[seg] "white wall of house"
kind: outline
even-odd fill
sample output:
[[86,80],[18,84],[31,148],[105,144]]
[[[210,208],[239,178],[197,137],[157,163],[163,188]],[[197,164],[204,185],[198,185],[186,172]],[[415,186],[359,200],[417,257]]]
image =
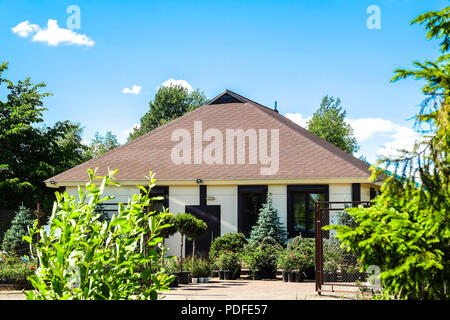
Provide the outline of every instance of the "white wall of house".
[[[207,185],[207,196],[215,198],[207,201],[207,205],[221,205],[221,235],[232,232],[237,232],[238,208],[238,185]],[[174,214],[185,212],[185,205],[199,205],[200,189],[198,185],[176,186],[169,186],[169,211]],[[268,190],[272,195],[273,205],[277,210],[283,225],[287,226],[287,185],[275,184],[268,186]],[[123,186],[119,187],[107,187],[104,195],[113,195],[115,198],[107,202],[114,203],[121,202],[126,204],[131,195],[141,192],[136,186]],[[329,201],[352,201],[352,187],[351,183],[340,184],[339,183],[329,184]],[[167,254],[179,256],[180,252],[180,245],[181,237],[178,232],[165,241],[168,250]],[[370,184],[361,184],[361,201],[370,201]],[[77,187],[66,187],[66,191],[71,195],[77,196],[78,192]],[[336,211],[330,215],[330,223],[334,223]]]
[[[199,205],[199,185],[195,185],[191,186],[169,186],[169,210],[172,214],[176,215],[178,213],[185,213],[185,205]],[[167,239],[165,243],[168,250],[167,254],[177,256],[181,253],[180,252],[181,235],[177,233]]]
[[287,185],[269,185],[268,188],[268,192],[272,194],[273,207],[277,210],[280,217],[281,222],[283,226],[287,227]]
[[213,186],[207,185],[207,197],[214,197],[214,200],[208,200],[207,203],[209,205],[221,205],[221,235],[232,232],[237,232],[237,224],[238,220],[237,211],[238,207],[237,206],[238,199],[237,194],[238,190],[237,186]]

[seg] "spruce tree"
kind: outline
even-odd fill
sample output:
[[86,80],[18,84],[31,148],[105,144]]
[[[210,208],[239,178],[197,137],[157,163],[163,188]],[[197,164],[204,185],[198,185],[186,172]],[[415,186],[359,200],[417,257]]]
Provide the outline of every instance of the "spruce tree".
[[257,222],[252,228],[251,232],[250,237],[251,242],[256,243],[260,242],[267,237],[271,237],[275,239],[279,244],[284,245],[287,241],[287,233],[286,229],[282,224],[277,210],[273,207],[272,202],[272,197],[270,193],[268,193],[266,202],[260,210],[259,216]]
[[29,247],[26,242],[22,240],[22,236],[28,235],[28,227],[32,225],[34,221],[31,210],[23,205],[19,207],[19,209],[11,223],[11,227],[7,231],[4,236],[2,244],[2,250],[14,255],[24,255],[29,254]]

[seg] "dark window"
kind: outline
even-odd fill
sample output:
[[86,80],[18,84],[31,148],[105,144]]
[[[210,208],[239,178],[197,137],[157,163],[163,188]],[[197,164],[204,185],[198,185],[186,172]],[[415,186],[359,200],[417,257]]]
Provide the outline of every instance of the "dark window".
[[159,212],[163,211],[163,208],[168,208],[169,206],[169,187],[167,186],[156,186],[151,189],[150,194],[151,197],[155,197],[160,196],[164,198],[161,200],[152,200],[151,202],[150,211],[155,211]]
[[266,201],[267,197],[267,186],[238,186],[238,232],[243,233],[246,237],[250,237],[251,229],[257,222],[260,210]]
[[293,185],[287,187],[287,224],[289,236],[290,238],[300,235],[304,237],[314,237],[315,227],[315,205],[317,201],[328,201],[328,185]]

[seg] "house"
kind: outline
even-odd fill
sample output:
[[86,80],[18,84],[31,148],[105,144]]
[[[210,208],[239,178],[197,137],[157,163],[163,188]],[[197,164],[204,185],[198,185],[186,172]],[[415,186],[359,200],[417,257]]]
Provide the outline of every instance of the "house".
[[[126,202],[131,194],[140,192],[136,185],[145,185],[149,171],[156,173],[157,187],[151,190],[153,194],[164,196],[158,205],[168,207],[172,213],[189,212],[205,220],[210,231],[197,246],[206,253],[212,238],[231,232],[241,232],[249,236],[251,228],[257,220],[259,209],[265,201],[268,192],[272,193],[273,203],[291,238],[300,234],[304,237],[314,237],[314,203],[319,200],[332,201],[369,201],[380,186],[369,182],[369,165],[320,138],[294,123],[273,109],[268,108],[231,91],[226,90],[207,104],[176,119],[99,157],[90,160],[45,181],[49,188],[63,188],[70,194],[77,195],[77,186],[85,184],[88,179],[87,168],[98,168],[98,174],[105,174],[108,168],[118,169],[116,179],[122,187],[109,189],[108,194],[117,197],[113,202]],[[179,250],[179,234],[168,239],[169,254],[177,254]],[[191,247],[187,244],[187,254]]]

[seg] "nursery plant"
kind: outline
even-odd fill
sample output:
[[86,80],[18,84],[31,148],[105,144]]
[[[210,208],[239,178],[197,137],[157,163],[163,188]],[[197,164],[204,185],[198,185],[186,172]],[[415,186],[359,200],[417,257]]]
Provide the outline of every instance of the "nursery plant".
[[191,214],[187,213],[180,213],[175,216],[175,224],[176,228],[181,235],[180,252],[180,261],[184,260],[183,259],[183,249],[184,241],[185,237],[193,241],[192,256],[194,256],[195,250],[195,239],[204,234],[207,230],[207,224],[202,220],[197,218]]
[[256,224],[252,228],[250,236],[250,241],[257,243],[268,237],[275,239],[280,245],[285,245],[287,238],[287,234],[286,227],[282,225],[278,212],[273,206],[271,193],[268,193],[266,202],[260,210]]
[[240,253],[243,251],[244,247],[248,242],[244,234],[240,233],[227,233],[216,238],[215,238],[211,245],[209,253],[209,257],[211,261],[214,261],[224,250],[228,250],[236,253]]
[[151,200],[149,191],[155,184],[155,180],[150,172],[148,189],[141,187],[142,193],[133,195],[126,205],[121,203],[110,221],[101,221],[96,207],[103,202],[114,197],[103,196],[106,187],[120,186],[112,180],[117,170],[108,172],[105,177],[97,177],[94,171],[88,169],[89,180],[84,189],[78,188],[78,198],[67,193],[56,192],[56,198],[49,224],[51,229],[47,233],[43,227],[39,228],[35,222],[28,235],[23,237],[30,245],[38,263],[36,274],[28,277],[34,289],[26,293],[28,299],[72,299],[76,300],[95,299],[158,299],[157,291],[168,289],[168,284],[175,278],[159,267],[160,255],[165,251],[155,249],[162,242],[161,231],[171,225],[163,224],[165,214],[158,214],[146,210]]
[[28,228],[32,226],[35,219],[34,220],[33,214],[30,209],[22,205],[19,208],[16,214],[11,223],[11,227],[8,229],[3,238],[2,246],[2,250],[12,255],[22,256],[29,254],[29,245],[21,238],[28,233]]

